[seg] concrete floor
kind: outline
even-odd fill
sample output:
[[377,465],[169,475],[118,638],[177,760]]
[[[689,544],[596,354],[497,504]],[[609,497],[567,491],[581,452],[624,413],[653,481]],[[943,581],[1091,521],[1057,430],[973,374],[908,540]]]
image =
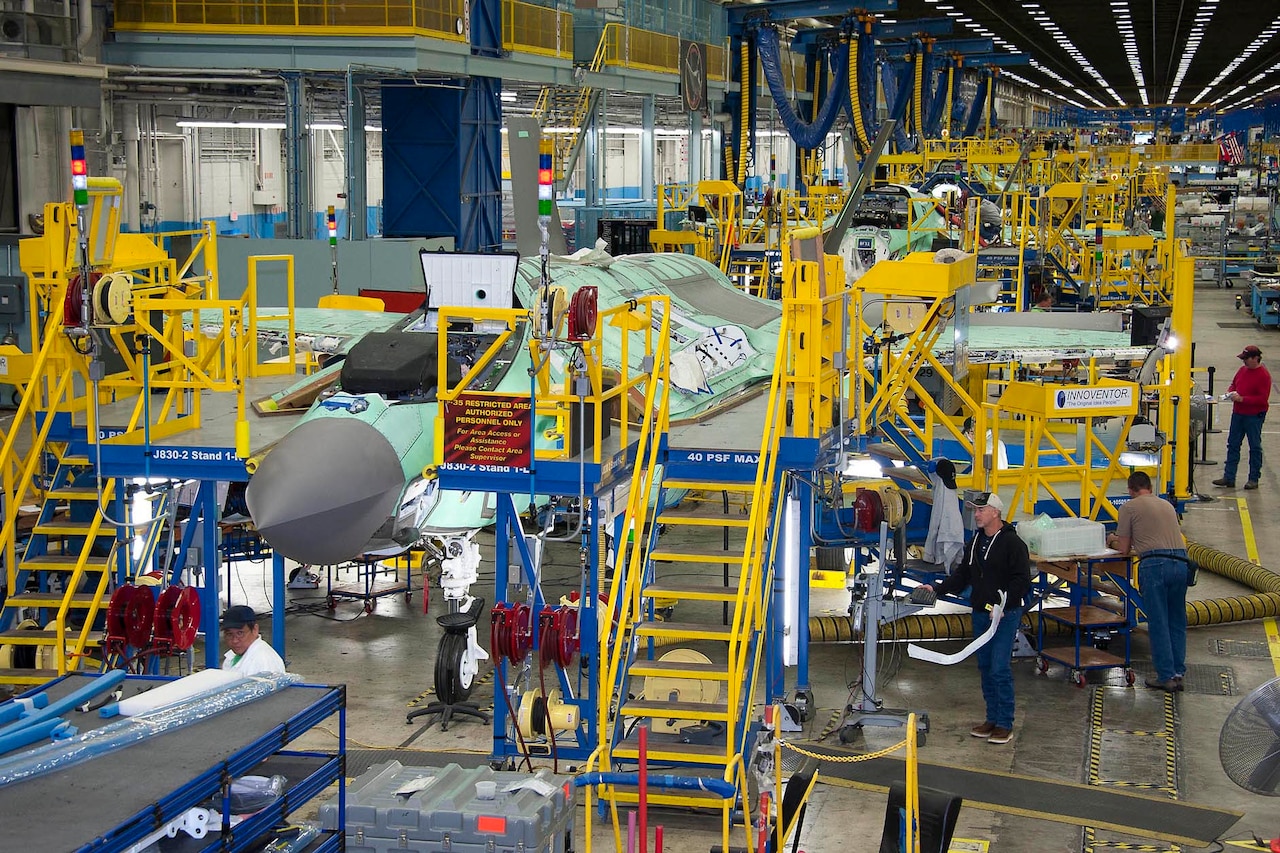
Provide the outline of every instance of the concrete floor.
[[[1218,654],[1217,640],[1267,644],[1263,620],[1193,629],[1188,639],[1188,662],[1213,692],[1188,691],[1174,696],[1175,766],[1167,768],[1163,749],[1134,741],[1115,731],[1159,727],[1166,695],[1140,687],[1126,688],[1121,671],[1091,672],[1084,690],[1072,685],[1058,666],[1040,676],[1031,658],[1014,662],[1018,713],[1013,742],[999,747],[968,736],[969,728],[984,718],[976,670],[971,662],[948,668],[906,659],[904,648],[884,649],[880,691],[887,706],[928,711],[933,725],[920,760],[1086,783],[1091,701],[1096,691],[1103,691],[1105,733],[1099,775],[1104,779],[1160,785],[1170,773],[1179,799],[1242,811],[1245,815],[1221,841],[1280,835],[1280,800],[1251,795],[1227,780],[1218,759],[1218,733],[1227,714],[1246,693],[1280,673],[1280,657],[1243,657]],[[411,703],[431,687],[439,602],[424,616],[419,595],[406,604],[401,596],[381,600],[371,615],[362,614],[359,603],[340,603],[331,618],[322,618],[323,589],[290,593],[290,607],[298,612],[287,617],[289,668],[314,682],[345,683],[349,686],[348,749],[476,750],[488,754],[491,729],[474,721],[455,722],[446,733],[419,720],[407,726],[404,717]],[[1209,484],[1221,471],[1218,465],[1195,466],[1198,489],[1215,500],[1191,504],[1183,522],[1187,536],[1211,547],[1246,556],[1244,512],[1247,508],[1263,565],[1280,566],[1275,549],[1280,483],[1277,426],[1263,430],[1269,454],[1259,491],[1223,491]],[[1011,853],[1064,853],[1128,843],[1171,849],[1162,842],[965,807],[956,835]],[[877,850],[884,811],[885,795],[819,784],[811,800],[799,848],[814,853]],[[1280,347],[1270,344],[1273,332],[1263,330],[1234,308],[1235,290],[1201,289],[1196,292],[1195,332],[1197,365],[1217,365],[1219,394],[1239,364],[1235,356],[1245,343],[1258,343],[1270,364],[1280,364]],[[861,644],[814,645],[809,659],[817,710],[797,739],[819,738],[849,701],[860,670]],[[711,817],[667,812],[649,818],[666,826],[667,850],[706,851],[718,835]],[[231,586],[232,599],[268,609],[269,570],[249,565],[239,567]],[[552,551],[546,572],[548,598],[577,585],[577,548],[564,545]],[[1231,582],[1204,572],[1192,597],[1211,598],[1248,592]],[[844,614],[849,600],[840,591],[815,593],[812,613]],[[1144,629],[1134,634],[1133,657],[1141,679],[1148,656]],[[1209,458],[1223,459],[1226,431],[1209,436]],[[316,731],[302,742],[314,746],[333,746],[328,734]],[[869,748],[896,739],[882,731],[867,735]],[[612,849],[612,837],[598,830],[594,837],[599,849]],[[493,601],[483,574],[479,588]],[[947,643],[938,648],[952,652],[961,644]]]

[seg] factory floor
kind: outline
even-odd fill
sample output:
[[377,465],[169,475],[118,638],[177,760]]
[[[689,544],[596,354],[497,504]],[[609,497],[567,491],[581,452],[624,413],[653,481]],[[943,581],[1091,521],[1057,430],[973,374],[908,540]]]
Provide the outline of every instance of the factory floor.
[[[948,667],[907,659],[905,646],[882,647],[878,691],[886,706],[928,712],[932,724],[920,761],[1080,783],[1108,782],[1157,797],[1172,789],[1177,799],[1244,812],[1244,817],[1219,841],[1280,836],[1280,800],[1251,795],[1229,781],[1219,762],[1219,732],[1225,718],[1242,697],[1280,672],[1280,646],[1273,623],[1260,620],[1192,629],[1189,635],[1187,691],[1170,695],[1141,686],[1149,661],[1145,628],[1132,635],[1138,687],[1127,688],[1122,670],[1091,672],[1083,689],[1072,684],[1060,666],[1038,675],[1034,656],[1013,662],[1018,709],[1012,742],[995,746],[968,734],[984,717],[976,667],[971,661]],[[407,604],[401,595],[381,599],[370,615],[356,602],[339,602],[334,613],[323,609],[324,579],[318,591],[291,591],[285,654],[291,669],[313,682],[348,684],[347,745],[355,770],[383,757],[367,750],[426,750],[490,752],[491,728],[473,720],[454,721],[446,732],[421,720],[406,725],[405,715],[431,686],[441,604],[435,589],[430,614],[424,616],[419,592]],[[1221,473],[1220,465],[1195,466],[1196,490],[1211,499],[1190,504],[1184,520],[1186,535],[1204,545],[1246,557],[1255,546],[1263,566],[1280,567],[1275,547],[1280,501],[1280,426],[1268,425],[1263,437],[1269,453],[1258,491],[1219,490],[1209,483]],[[952,849],[1048,853],[1142,844],[1149,850],[1174,849],[1168,843],[1023,816],[964,807],[955,836],[975,843]],[[813,853],[878,850],[886,795],[819,782],[810,801],[798,848]],[[1239,365],[1236,355],[1245,344],[1256,343],[1265,351],[1264,362],[1280,364],[1280,348],[1269,345],[1270,335],[1235,308],[1235,290],[1197,289],[1195,319],[1196,365],[1218,367],[1217,394]],[[862,645],[854,644],[813,645],[808,660],[817,710],[792,739],[838,745],[833,723],[851,700],[861,669]],[[703,853],[718,841],[717,822],[709,816],[657,811],[648,820],[665,826],[666,850]],[[545,570],[548,599],[577,585],[578,555],[575,545],[553,547]],[[231,600],[267,610],[268,567],[238,566],[230,586]],[[1203,571],[1191,597],[1214,598],[1250,592],[1232,582]],[[845,614],[849,601],[843,591],[814,591],[811,614]],[[852,747],[872,749],[899,739],[896,730],[871,730]],[[1208,457],[1223,459],[1226,430],[1209,436]],[[596,823],[595,849],[613,849],[612,837]],[[302,742],[312,746],[333,746],[328,734],[313,731]],[[493,701],[488,681],[477,689],[477,699]],[[493,601],[483,575],[477,591]],[[948,641],[937,648],[954,652],[962,644]],[[492,537],[482,533],[486,556],[491,554]],[[700,618],[692,609],[680,621]]]

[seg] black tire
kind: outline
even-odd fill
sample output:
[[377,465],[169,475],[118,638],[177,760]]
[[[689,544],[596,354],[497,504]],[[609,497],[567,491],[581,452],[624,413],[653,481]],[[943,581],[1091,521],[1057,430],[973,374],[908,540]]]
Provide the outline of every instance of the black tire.
[[841,547],[817,547],[816,552],[816,566],[818,570],[823,571],[845,573],[848,567],[845,557],[845,549]]
[[467,637],[461,634],[446,633],[442,638],[438,648],[435,671],[435,686],[438,700],[448,705],[467,700],[471,694],[474,684],[473,679],[462,677],[462,661],[467,649]]

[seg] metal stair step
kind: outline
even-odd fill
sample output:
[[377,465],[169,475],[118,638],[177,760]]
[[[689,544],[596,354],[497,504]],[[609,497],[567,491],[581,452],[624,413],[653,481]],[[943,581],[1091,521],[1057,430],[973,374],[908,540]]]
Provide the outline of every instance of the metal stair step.
[[688,508],[678,507],[663,510],[658,516],[657,521],[662,524],[697,526],[738,527],[745,528],[749,526],[750,517],[739,514],[726,515],[719,506],[700,505]]
[[15,669],[5,668],[0,670],[0,683],[7,684],[41,684],[58,677],[58,670],[42,669]]
[[899,448],[891,443],[887,442],[878,442],[867,445],[866,452],[871,455],[905,462],[909,461],[909,457]]
[[[0,641],[18,645],[52,645],[60,641],[55,630],[32,630],[12,629],[0,633]],[[64,632],[63,642],[74,642],[79,629],[75,632],[70,631]],[[101,644],[100,639],[90,638],[86,640],[86,646],[97,646]]]
[[652,550],[649,555],[651,560],[659,561],[705,563],[731,563],[740,562],[744,555],[744,546],[729,549],[688,546],[667,546]]
[[621,706],[620,713],[625,716],[667,719],[729,721],[729,712],[727,702],[706,703],[702,702],[685,702],[639,699],[629,700]]
[[[58,521],[38,524],[33,529],[33,533],[54,536],[89,536],[93,522],[87,521]],[[98,537],[116,537],[116,528],[104,522],[98,525],[98,529],[94,535]]]
[[91,500],[96,502],[99,497],[98,489],[71,486],[67,486],[48,491],[46,497],[63,501],[84,501]]
[[732,602],[737,599],[737,585],[728,587],[718,584],[701,584],[679,581],[681,582],[658,582],[646,585],[641,595],[648,598],[671,598],[681,600],[724,601]]
[[[727,764],[726,747],[722,745],[672,743],[656,743],[651,740],[647,747],[647,757],[648,761],[680,762],[723,766]],[[639,756],[638,744],[627,743],[615,747],[611,752],[614,759],[638,760]]]
[[681,678],[726,681],[731,677],[726,665],[713,663],[696,663],[665,660],[641,660],[632,662],[628,670],[631,676],[657,676],[667,678]]
[[664,489],[681,489],[718,492],[725,491],[737,493],[750,494],[754,493],[755,486],[754,482],[727,481],[723,482],[670,478],[664,480],[662,484]]
[[[6,599],[5,606],[22,606],[47,608],[61,606],[65,596],[61,593],[46,593],[34,592],[15,595]],[[88,608],[93,606],[95,595],[91,593],[77,593],[71,596],[70,606],[77,608]]]
[[[70,571],[74,570],[79,559],[79,554],[54,554],[38,556],[22,560],[19,565],[20,570],[39,571]],[[90,571],[105,571],[109,565],[109,557],[89,556],[85,562],[85,570]]]
[[668,637],[679,637],[689,639],[706,639],[727,642],[734,638],[730,626],[714,625],[692,622],[675,622],[647,621],[639,623],[634,631],[637,636]]
[[68,466],[84,467],[88,467],[92,461],[87,455],[77,454],[66,454],[59,459],[60,464]]

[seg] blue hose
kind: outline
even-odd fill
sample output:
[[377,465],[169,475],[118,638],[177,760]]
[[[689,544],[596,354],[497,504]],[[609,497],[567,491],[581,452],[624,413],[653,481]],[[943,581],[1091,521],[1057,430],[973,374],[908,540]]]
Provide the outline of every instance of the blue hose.
[[[646,774],[647,786],[660,788],[704,791],[725,799],[735,798],[738,792],[735,786],[721,779],[665,774]],[[574,777],[574,787],[605,784],[638,785],[640,775],[636,772],[591,772]]]
[[991,78],[989,73],[984,73],[973,99],[966,122],[963,137],[975,137],[982,118]]
[[822,144],[841,109],[841,104],[847,101],[848,45],[844,42],[832,52],[831,60],[835,73],[826,98],[817,112],[813,122],[807,124],[796,113],[790,101],[782,74],[778,33],[770,27],[762,27],[757,32],[756,40],[761,66],[780,120],[798,147],[805,149],[817,148]]
[[0,730],[0,738],[44,722],[58,718],[64,713],[90,701],[102,694],[110,691],[124,681],[126,674],[124,670],[112,670],[97,677],[93,678],[86,684],[64,697],[50,703],[45,707],[26,717],[11,723]]

